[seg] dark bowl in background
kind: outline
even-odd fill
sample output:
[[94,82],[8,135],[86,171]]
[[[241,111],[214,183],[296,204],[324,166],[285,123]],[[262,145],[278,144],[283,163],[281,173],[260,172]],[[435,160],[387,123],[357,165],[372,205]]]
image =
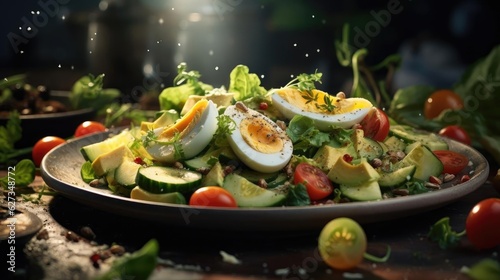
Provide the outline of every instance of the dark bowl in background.
[[[63,138],[68,138],[73,136],[78,125],[85,121],[94,119],[96,115],[96,111],[92,108],[87,108],[83,109],[73,110],[67,112],[43,114],[24,115],[20,116],[22,131],[22,138],[14,144],[16,148],[20,148],[31,147],[40,139],[46,136],[57,136]],[[65,91],[51,91],[51,98],[61,102],[70,108],[69,96],[69,92]],[[8,118],[4,117],[0,117],[0,125],[3,126],[7,123]]]

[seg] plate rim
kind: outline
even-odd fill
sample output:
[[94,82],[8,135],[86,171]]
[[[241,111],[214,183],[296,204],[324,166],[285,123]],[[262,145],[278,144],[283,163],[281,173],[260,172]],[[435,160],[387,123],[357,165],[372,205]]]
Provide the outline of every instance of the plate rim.
[[[489,164],[485,157],[475,149],[453,140],[445,139],[456,150],[465,150],[480,161],[473,163],[474,172],[469,181],[453,186],[421,194],[376,201],[358,202],[351,202],[343,204],[330,204],[310,206],[298,206],[230,209],[218,207],[210,207],[169,204],[135,200],[113,194],[109,190],[89,187],[83,187],[74,182],[66,182],[55,176],[51,160],[62,161],[56,158],[66,149],[78,149],[85,144],[94,143],[102,139],[107,138],[109,134],[121,131],[123,128],[97,133],[73,140],[54,149],[45,156],[40,167],[41,175],[46,184],[64,196],[88,206],[112,213],[177,227],[205,228],[227,230],[279,231],[292,229],[297,230],[316,230],[333,218],[341,216],[348,216],[362,223],[368,223],[398,219],[438,208],[456,201],[479,188],[487,180],[489,173]],[[388,213],[390,207],[395,207],[396,212]],[[72,170],[80,176],[79,170]],[[82,157],[77,161],[83,163]],[[414,206],[419,203],[421,207]],[[62,156],[71,154],[67,153]]]

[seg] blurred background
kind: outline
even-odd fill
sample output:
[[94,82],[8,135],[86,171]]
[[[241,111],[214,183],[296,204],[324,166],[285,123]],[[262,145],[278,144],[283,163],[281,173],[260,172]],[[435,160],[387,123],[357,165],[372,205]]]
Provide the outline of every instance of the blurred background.
[[238,64],[244,64],[261,77],[263,87],[269,88],[284,86],[294,74],[313,73],[316,69],[324,74],[322,89],[334,93],[345,89],[352,75],[351,70],[340,65],[335,54],[335,41],[341,38],[343,23],[350,23],[352,48],[368,48],[367,63],[376,64],[389,55],[396,53],[402,54],[403,62],[395,77],[393,89],[415,84],[427,84],[449,88],[460,76],[466,67],[489,52],[500,40],[499,4],[495,1],[450,0],[436,1],[427,0],[341,1],[269,0],[91,0],[84,1],[67,0],[29,0],[23,1],[8,1],[3,4],[0,28],[0,73],[2,77],[26,72],[31,83],[44,84],[53,89],[68,90],[79,77],[91,73],[95,75],[105,73],[104,86],[121,89],[123,95],[135,97],[170,86],[176,74],[176,66],[181,62],[186,62],[189,69],[200,71],[202,81],[217,86],[228,85],[230,71]]

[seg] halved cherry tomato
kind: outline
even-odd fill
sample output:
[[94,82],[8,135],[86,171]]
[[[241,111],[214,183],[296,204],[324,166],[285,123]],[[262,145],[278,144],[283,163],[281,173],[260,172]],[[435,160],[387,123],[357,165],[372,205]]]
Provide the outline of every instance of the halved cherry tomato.
[[106,128],[102,123],[94,121],[85,121],[78,126],[75,131],[75,137],[79,137],[93,133],[100,132],[102,132],[106,130]]
[[361,128],[364,132],[364,136],[380,142],[384,140],[388,135],[390,127],[388,116],[386,115],[384,111],[378,108],[373,108],[364,118],[360,123]]
[[462,143],[467,145],[471,145],[471,140],[469,134],[461,127],[457,125],[452,125],[442,128],[439,132],[440,136],[444,136]]
[[466,222],[466,232],[468,240],[478,249],[488,249],[500,245],[500,198],[487,198],[476,204],[469,213]]
[[305,185],[309,196],[311,200],[319,200],[325,198],[332,193],[334,188],[332,183],[324,172],[319,168],[307,163],[299,163],[296,167],[294,174],[294,184],[298,184],[301,183]]
[[469,163],[469,159],[467,157],[460,153],[449,150],[436,150],[432,152],[440,159],[444,166],[443,173],[456,174],[463,170],[468,164]]
[[451,90],[447,89],[442,89],[436,91],[431,94],[425,103],[424,108],[424,116],[428,119],[432,119],[440,115],[442,111],[447,109],[451,109],[455,110],[462,109],[464,106],[463,102],[460,96],[456,93]]
[[367,237],[362,227],[355,221],[346,217],[340,217],[332,220],[323,228],[318,239],[318,249],[323,260],[331,267],[336,269],[345,270],[352,269],[362,262],[366,252],[367,246]]
[[46,136],[35,143],[35,144],[32,151],[32,157],[33,161],[36,166],[40,166],[42,160],[45,155],[51,150],[57,146],[66,142],[66,140],[62,138],[54,136]]
[[220,187],[216,186],[207,186],[198,189],[193,193],[189,201],[189,205],[194,206],[206,206],[227,207],[231,207],[233,208],[238,207],[236,201],[230,192]]

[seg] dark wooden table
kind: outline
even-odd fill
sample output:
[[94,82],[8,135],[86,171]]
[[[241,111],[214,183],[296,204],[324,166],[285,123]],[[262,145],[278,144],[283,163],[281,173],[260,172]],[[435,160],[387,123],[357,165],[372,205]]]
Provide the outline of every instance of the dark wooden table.
[[[350,279],[469,279],[461,270],[487,258],[499,259],[500,247],[483,251],[474,250],[464,237],[459,247],[444,250],[426,237],[430,227],[441,218],[449,216],[453,229],[460,232],[464,229],[466,217],[471,208],[482,199],[490,197],[499,197],[499,193],[487,182],[476,191],[460,200],[439,209],[419,215],[391,221],[363,225],[368,237],[368,252],[377,255],[383,255],[388,244],[392,249],[391,258],[385,263],[373,263],[366,260],[352,271],[343,272],[330,269],[319,257],[316,246],[319,231],[263,233],[255,232],[228,232],[178,229],[165,227],[157,224],[108,213],[83,205],[59,195],[43,197],[39,204],[18,200],[16,210],[28,211],[39,217],[43,223],[42,229],[36,234],[16,239],[16,273],[10,272],[6,263],[8,244],[4,241],[0,242],[1,264],[0,279],[90,279],[106,271],[117,256],[112,255],[109,259],[99,261],[97,267],[91,260],[92,254],[106,249],[113,244],[121,245],[128,253],[137,250],[153,237],[160,243],[160,266],[153,272],[152,279]],[[235,256],[242,264],[234,264],[223,261],[221,250]],[[81,232],[82,227],[88,227],[94,232],[95,238],[86,238]],[[68,239],[68,232],[81,238]]]

